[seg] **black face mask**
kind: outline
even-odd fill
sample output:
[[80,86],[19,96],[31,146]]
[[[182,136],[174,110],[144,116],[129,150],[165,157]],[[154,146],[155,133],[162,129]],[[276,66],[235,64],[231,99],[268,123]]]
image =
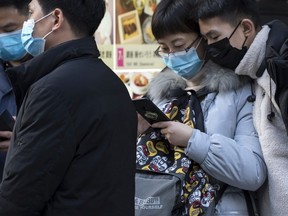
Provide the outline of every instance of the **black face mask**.
[[242,59],[246,53],[248,49],[245,45],[245,48],[244,45],[247,39],[247,36],[245,39],[242,46],[242,49],[240,50],[234,47],[232,47],[229,40],[237,29],[241,22],[239,22],[239,23],[236,27],[232,33],[229,38],[225,38],[217,42],[207,45],[206,52],[207,50],[207,57],[217,64],[230,69],[235,70],[235,69],[239,64]]

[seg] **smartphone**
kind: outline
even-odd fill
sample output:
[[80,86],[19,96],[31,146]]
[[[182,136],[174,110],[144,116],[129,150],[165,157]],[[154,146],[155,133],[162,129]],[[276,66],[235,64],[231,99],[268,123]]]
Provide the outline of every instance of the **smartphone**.
[[[6,110],[3,110],[0,114],[0,131],[12,131],[15,123],[15,121],[11,114]],[[0,137],[0,141],[2,141],[6,139],[7,138]]]
[[170,121],[170,120],[154,103],[150,100],[146,98],[141,98],[139,99],[134,99],[133,102],[136,108],[136,110],[145,120],[151,124],[162,121]]

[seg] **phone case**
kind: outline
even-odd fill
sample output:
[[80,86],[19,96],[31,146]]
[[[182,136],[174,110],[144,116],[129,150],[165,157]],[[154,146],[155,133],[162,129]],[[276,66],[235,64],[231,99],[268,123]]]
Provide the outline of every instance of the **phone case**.
[[170,121],[170,120],[154,103],[150,100],[146,98],[141,98],[139,99],[134,99],[133,102],[135,106],[138,113],[147,121],[151,124],[162,121]]

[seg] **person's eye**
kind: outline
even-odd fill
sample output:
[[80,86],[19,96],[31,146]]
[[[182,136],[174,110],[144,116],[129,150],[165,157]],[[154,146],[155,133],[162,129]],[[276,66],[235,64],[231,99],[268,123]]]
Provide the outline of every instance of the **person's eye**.
[[209,39],[215,41],[219,40],[220,36],[219,34],[212,34]]
[[218,41],[220,37],[217,35],[210,35],[212,36],[207,36],[206,39],[208,43],[208,44],[213,43]]
[[218,36],[212,36],[211,38],[212,40],[216,40],[220,37]]
[[6,27],[8,28],[4,28],[3,31],[5,33],[9,33],[13,32],[17,30],[15,27]]
[[168,53],[169,52],[169,48],[167,47],[162,47],[161,46],[160,51],[164,53]]
[[187,45],[185,44],[181,44],[179,45],[175,45],[174,48],[175,51],[182,51],[186,49],[187,47]]

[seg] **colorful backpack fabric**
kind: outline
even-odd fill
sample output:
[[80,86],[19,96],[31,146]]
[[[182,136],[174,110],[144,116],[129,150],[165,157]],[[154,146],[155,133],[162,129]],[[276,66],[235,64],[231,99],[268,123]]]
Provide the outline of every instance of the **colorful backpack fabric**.
[[[171,145],[160,132],[159,130],[150,128],[138,138],[136,154],[136,182],[135,213],[136,216],[145,216],[152,215],[156,216],[177,215],[210,215],[214,208],[214,202],[216,193],[219,189],[219,185],[214,185],[210,183],[210,178],[200,166],[200,165],[190,159],[186,156],[184,148]],[[185,92],[185,94],[164,104],[162,110],[171,120],[182,122],[192,127],[196,128],[197,124],[203,131],[203,120],[201,108],[199,102],[195,103],[197,99],[194,92]]]

